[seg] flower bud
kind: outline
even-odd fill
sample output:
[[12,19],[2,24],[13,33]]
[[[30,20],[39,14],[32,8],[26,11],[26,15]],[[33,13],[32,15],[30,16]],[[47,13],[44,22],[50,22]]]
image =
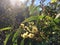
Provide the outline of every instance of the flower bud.
[[52,34],[55,34],[57,32],[52,32]]
[[24,24],[21,24],[21,28],[24,28]]

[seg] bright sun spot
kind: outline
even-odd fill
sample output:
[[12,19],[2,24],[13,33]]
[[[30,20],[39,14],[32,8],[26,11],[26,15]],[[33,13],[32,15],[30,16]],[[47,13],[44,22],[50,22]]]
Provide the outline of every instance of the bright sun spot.
[[16,6],[16,5],[20,6],[22,2],[23,3],[27,0],[10,0],[11,5]]

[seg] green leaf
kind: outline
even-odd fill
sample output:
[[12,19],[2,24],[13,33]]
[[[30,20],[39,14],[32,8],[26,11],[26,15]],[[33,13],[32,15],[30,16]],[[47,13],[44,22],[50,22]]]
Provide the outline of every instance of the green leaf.
[[45,16],[43,15],[39,16],[38,15],[38,19],[42,20]]
[[39,19],[38,18],[38,16],[32,16],[28,18],[21,23],[23,23],[35,20]]
[[12,39],[13,45],[17,45],[17,39],[21,32],[21,31],[20,27],[15,33]]
[[20,44],[20,45],[24,45],[24,40],[26,39],[23,39]]
[[30,10],[30,15],[34,13],[35,10],[36,12],[39,7],[39,5],[35,7],[32,7]]
[[30,21],[42,19],[44,16],[43,14],[43,16],[41,15],[39,16],[32,16],[23,21],[22,23],[29,22]]
[[6,27],[1,29],[0,30],[0,31],[9,30],[13,29],[11,28],[13,27]]
[[54,19],[55,24],[56,23],[60,23],[60,19]]
[[6,45],[9,39],[12,34],[13,33],[11,33],[7,35],[5,41],[4,40],[4,45]]
[[60,30],[60,27],[57,26],[56,25],[53,29],[57,31],[58,30]]
[[17,38],[13,43],[13,45],[17,45]]

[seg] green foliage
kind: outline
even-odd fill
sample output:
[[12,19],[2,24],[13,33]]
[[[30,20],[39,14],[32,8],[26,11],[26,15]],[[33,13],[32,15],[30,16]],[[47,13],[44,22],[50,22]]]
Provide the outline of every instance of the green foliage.
[[8,27],[0,29],[0,31],[9,30],[13,29],[11,28],[13,27]]
[[35,6],[37,7],[32,7],[30,10],[30,15],[31,15],[35,12],[33,11],[38,11],[39,7],[40,6]]
[[24,40],[26,39],[23,39],[20,44],[20,45],[24,45]]
[[43,15],[39,16],[40,15],[36,16],[32,16],[23,21],[22,23],[25,23],[31,21],[38,20],[41,19],[39,20],[43,19],[44,16]]
[[17,39],[20,34],[22,30],[20,29],[18,30],[14,33],[14,35],[12,39],[13,45],[17,45]]
[[4,45],[7,45],[7,43],[9,39],[12,34],[13,33],[6,35],[6,38],[4,42]]

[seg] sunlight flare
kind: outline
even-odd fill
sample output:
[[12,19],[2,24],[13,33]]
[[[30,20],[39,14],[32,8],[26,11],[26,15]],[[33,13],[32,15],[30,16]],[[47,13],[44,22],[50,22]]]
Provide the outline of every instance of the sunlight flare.
[[11,5],[16,6],[16,5],[19,6],[27,0],[10,0]]

